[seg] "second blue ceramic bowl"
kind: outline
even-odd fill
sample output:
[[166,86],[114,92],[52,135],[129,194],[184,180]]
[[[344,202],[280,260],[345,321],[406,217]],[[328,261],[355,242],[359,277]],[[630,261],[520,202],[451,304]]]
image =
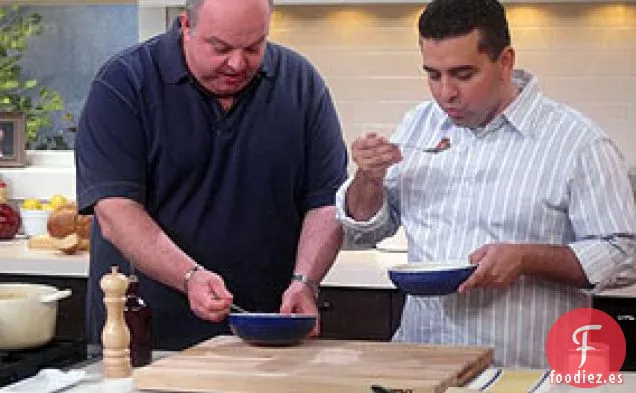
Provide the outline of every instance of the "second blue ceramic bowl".
[[464,261],[446,261],[448,262],[432,263],[426,262],[405,264],[394,266],[389,269],[389,277],[396,287],[407,294],[425,296],[432,296],[445,295],[456,292],[460,284],[466,280],[472,273],[476,269],[476,265],[471,265]]
[[231,313],[229,316],[229,324],[233,333],[241,338],[249,344],[263,346],[286,346],[298,344],[307,337],[315,325],[317,317],[315,315],[299,314],[255,313]]

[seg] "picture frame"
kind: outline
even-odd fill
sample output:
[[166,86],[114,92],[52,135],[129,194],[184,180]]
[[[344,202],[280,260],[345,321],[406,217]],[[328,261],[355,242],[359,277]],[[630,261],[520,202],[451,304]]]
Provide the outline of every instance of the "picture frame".
[[26,151],[25,147],[26,129],[26,121],[24,113],[16,112],[0,112],[0,167],[24,167],[26,164]]

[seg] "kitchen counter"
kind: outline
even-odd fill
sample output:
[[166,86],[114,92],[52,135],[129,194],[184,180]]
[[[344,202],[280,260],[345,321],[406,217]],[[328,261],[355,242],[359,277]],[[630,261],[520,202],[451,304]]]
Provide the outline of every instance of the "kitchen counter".
[[[102,375],[102,363],[98,360],[91,363],[80,367],[86,373],[79,383],[64,391],[70,393],[140,393],[142,392],[134,389],[132,378],[125,378],[105,380]],[[594,393],[598,392],[611,393],[629,393],[633,392],[636,381],[636,373],[632,372],[626,372],[623,376],[623,384],[617,385],[607,385],[596,388],[586,389],[586,392]],[[575,388],[565,384],[559,385],[546,386],[547,390],[541,390],[545,393],[560,393],[581,392],[581,389]],[[155,353],[154,358],[156,359],[170,355],[166,352]]]
[[[0,241],[0,271],[4,274],[36,275],[45,276],[72,277],[88,277],[89,256],[87,252],[83,252],[73,255],[68,255],[55,250],[30,249],[25,238],[18,238],[10,241]],[[322,286],[333,286],[387,289],[394,288],[386,272],[389,267],[396,264],[406,263],[407,259],[406,254],[391,252],[383,253],[373,250],[361,250],[357,251],[341,251],[334,265],[322,282]]]
[[32,249],[28,247],[26,238],[21,237],[11,240],[0,240],[0,272],[4,274],[15,274],[70,277],[88,277],[88,252],[82,252],[72,255],[67,255],[59,251],[55,250]]
[[[398,248],[395,244],[389,244],[384,251],[375,249],[343,251],[340,252],[334,265],[322,281],[321,286],[381,289],[393,289],[394,287],[387,274],[387,269],[391,266],[407,262],[407,253],[393,251]],[[9,241],[0,241],[0,272],[4,274],[12,274],[69,277],[88,277],[89,256],[87,252],[83,252],[73,255],[66,255],[61,252],[53,250],[38,250],[30,249],[25,238],[19,238]],[[604,290],[596,295],[600,296],[627,297],[636,298],[636,284],[624,288]]]

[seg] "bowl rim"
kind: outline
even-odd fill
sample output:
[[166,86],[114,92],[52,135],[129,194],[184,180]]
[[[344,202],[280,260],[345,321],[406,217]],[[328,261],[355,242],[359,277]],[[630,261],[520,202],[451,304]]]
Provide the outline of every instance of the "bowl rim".
[[388,269],[389,272],[400,273],[432,273],[449,272],[468,269],[473,269],[477,267],[477,265],[471,264],[466,260],[449,260],[445,261],[435,261],[415,262],[411,262],[404,264],[400,264],[392,266]]
[[229,314],[230,316],[235,317],[253,319],[269,318],[280,319],[316,319],[317,315],[313,314],[293,313],[278,313],[256,312],[250,312],[244,313],[238,312],[234,312]]

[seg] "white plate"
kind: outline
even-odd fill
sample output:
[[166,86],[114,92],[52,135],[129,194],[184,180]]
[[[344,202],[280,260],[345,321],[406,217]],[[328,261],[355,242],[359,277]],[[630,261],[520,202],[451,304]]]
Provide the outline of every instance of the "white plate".
[[65,372],[55,369],[42,369],[34,376],[0,389],[0,393],[54,393],[79,383],[86,373],[84,370],[72,370]]

